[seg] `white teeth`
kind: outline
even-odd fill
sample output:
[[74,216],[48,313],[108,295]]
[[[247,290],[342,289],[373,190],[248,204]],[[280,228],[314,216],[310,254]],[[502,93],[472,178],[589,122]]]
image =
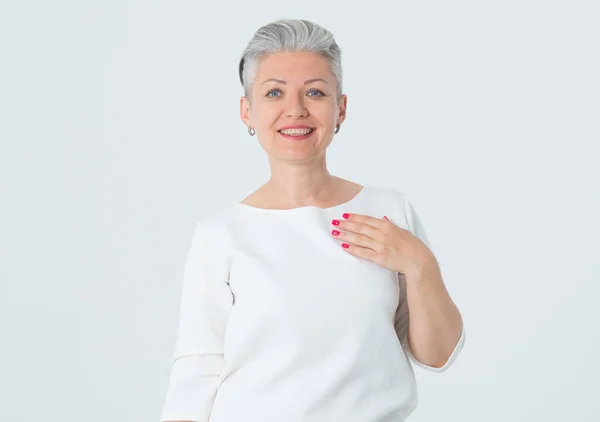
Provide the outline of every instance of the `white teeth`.
[[281,130],[280,132],[287,135],[296,136],[300,136],[305,135],[313,131],[313,129],[287,129],[285,130]]

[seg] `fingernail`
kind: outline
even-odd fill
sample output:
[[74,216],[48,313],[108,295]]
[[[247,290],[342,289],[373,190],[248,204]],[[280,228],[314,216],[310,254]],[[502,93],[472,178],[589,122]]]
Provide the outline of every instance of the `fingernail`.
[[336,230],[332,230],[332,234],[336,236],[339,235],[340,232]]
[[340,222],[339,220],[334,220],[333,219],[332,224],[337,226],[338,224],[339,226]]
[[385,219],[389,221],[389,220],[385,215],[384,217]]
[[344,243],[343,242],[341,246],[344,248],[348,248],[350,246],[348,244]]
[[345,212],[342,216],[344,217],[342,218],[348,219],[350,216],[350,214],[346,213]]

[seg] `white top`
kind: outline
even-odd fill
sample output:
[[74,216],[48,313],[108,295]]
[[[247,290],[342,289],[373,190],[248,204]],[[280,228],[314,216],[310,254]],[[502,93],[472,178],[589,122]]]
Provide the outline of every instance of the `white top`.
[[341,219],[344,212],[365,214],[380,218],[385,215],[395,224],[410,231],[430,247],[424,230],[411,204],[404,194],[391,188],[365,186],[358,195],[346,203],[325,209],[309,206],[285,210],[262,209],[239,203],[230,204],[221,211],[201,220],[197,225],[185,266],[178,335],[173,365],[162,416],[163,421],[179,420],[203,422],[322,422],[326,421],[365,422],[402,422],[416,408],[417,392],[412,363],[433,371],[444,371],[455,359],[464,344],[464,330],[448,362],[440,369],[421,364],[411,355],[407,341],[408,315],[404,276],[364,259],[355,257],[340,246],[342,242],[331,235],[332,219]]

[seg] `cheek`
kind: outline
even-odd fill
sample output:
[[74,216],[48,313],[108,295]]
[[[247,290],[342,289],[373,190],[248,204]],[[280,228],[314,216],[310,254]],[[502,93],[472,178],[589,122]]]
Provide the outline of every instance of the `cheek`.
[[280,110],[273,106],[265,106],[260,109],[256,114],[257,121],[261,126],[265,127],[269,127],[275,124],[279,119],[281,113]]
[[322,103],[324,104],[319,104],[309,110],[313,116],[317,117],[322,124],[331,125],[331,123],[336,121],[337,115],[337,109],[334,104],[328,103]]

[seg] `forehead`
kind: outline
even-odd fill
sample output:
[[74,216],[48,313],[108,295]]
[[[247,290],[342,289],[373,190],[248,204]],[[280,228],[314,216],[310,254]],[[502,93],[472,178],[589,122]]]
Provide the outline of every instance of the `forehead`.
[[258,65],[256,78],[259,83],[267,79],[272,78],[284,80],[291,83],[296,82],[303,83],[306,79],[321,78],[329,81],[333,79],[327,60],[319,54],[304,52],[283,52],[270,55],[262,59]]

